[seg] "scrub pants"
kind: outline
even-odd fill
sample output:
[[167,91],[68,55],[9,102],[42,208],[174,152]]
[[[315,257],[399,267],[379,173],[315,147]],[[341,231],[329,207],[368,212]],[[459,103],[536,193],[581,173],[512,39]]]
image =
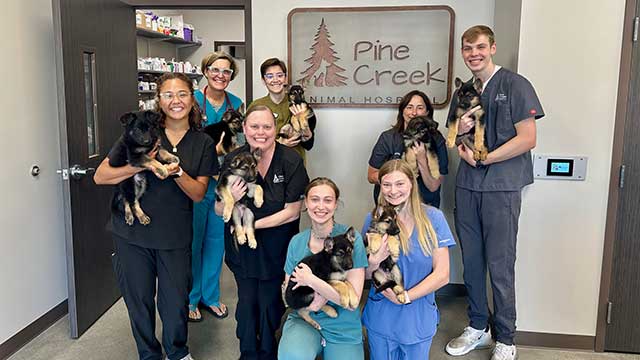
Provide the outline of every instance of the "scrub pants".
[[162,350],[160,344],[155,336],[156,306],[155,299],[157,278],[157,307],[162,323],[162,344],[169,359],[174,360],[181,359],[189,354],[187,343],[188,292],[191,280],[190,271],[190,248],[166,250],[150,249],[131,244],[126,239],[114,234],[115,251],[113,255],[113,263],[118,284],[126,304],[133,334],[141,360],[162,360]]
[[364,353],[363,344],[341,344],[325,342],[320,332],[314,328],[308,323],[300,318],[289,318],[285,323],[279,345],[278,350],[278,358],[281,360],[315,360],[317,355],[322,354],[322,360],[340,360],[344,359],[355,360],[364,359]]
[[429,353],[432,341],[432,338],[419,343],[408,345],[399,343],[381,336],[379,336],[371,332],[367,332],[367,336],[370,353],[370,360],[412,360],[416,359],[425,360],[429,360]]
[[238,302],[236,308],[235,316],[237,323],[236,335],[240,343],[241,359],[276,360],[277,346],[275,334],[279,328],[285,309],[281,293],[281,286],[284,279],[261,280],[254,278],[243,278],[235,275],[238,291]]
[[215,188],[217,183],[214,179],[210,179],[207,193],[201,202],[194,203],[193,216],[192,268],[193,280],[193,286],[189,295],[189,302],[191,310],[195,310],[199,303],[209,306],[220,307],[220,278],[224,253],[224,223],[221,217],[215,214],[214,208],[215,202]]
[[516,313],[515,280],[516,243],[521,203],[521,191],[499,192],[476,192],[457,187],[456,192],[455,223],[461,247],[464,269],[463,275],[468,294],[470,326],[478,330],[487,328],[491,314],[488,307],[486,283],[487,267],[489,271],[494,302],[493,321],[496,340],[508,345],[514,344]]

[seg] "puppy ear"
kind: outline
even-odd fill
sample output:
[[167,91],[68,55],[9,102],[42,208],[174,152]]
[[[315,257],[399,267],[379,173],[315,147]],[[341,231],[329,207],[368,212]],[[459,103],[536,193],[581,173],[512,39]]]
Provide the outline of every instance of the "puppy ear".
[[480,78],[476,78],[474,82],[474,87],[477,92],[480,93],[482,92],[482,86],[483,88],[482,80]]
[[324,240],[324,249],[327,253],[331,253],[334,245],[334,239],[331,237],[329,237]]
[[257,148],[252,151],[253,158],[254,157],[258,162],[261,159],[262,153],[261,149]]
[[353,227],[349,227],[349,228],[346,233],[347,238],[350,242],[352,244],[356,243],[355,242],[356,237],[355,230]]
[[455,84],[456,88],[460,88],[463,83],[461,79],[458,77],[456,77],[455,80]]
[[120,121],[121,122],[123,126],[127,126],[136,118],[136,114],[132,112],[128,112],[121,116]]

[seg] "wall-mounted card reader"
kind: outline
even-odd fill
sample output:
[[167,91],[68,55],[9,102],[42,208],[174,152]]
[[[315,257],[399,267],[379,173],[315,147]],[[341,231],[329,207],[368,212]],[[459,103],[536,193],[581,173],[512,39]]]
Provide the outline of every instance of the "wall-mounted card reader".
[[584,156],[566,156],[544,155],[536,155],[533,156],[534,177],[540,179],[573,180],[585,180],[586,174],[587,162],[588,158]]

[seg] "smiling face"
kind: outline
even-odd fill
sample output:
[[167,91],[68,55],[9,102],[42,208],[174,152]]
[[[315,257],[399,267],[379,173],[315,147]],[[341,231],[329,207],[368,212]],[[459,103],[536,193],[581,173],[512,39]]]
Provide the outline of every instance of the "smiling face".
[[269,109],[252,112],[248,114],[243,125],[243,129],[245,134],[246,140],[252,149],[261,149],[263,152],[272,149],[275,145],[275,137],[276,133],[275,120],[273,114]]
[[338,204],[335,192],[329,185],[325,184],[320,185],[310,188],[305,198],[305,203],[310,219],[317,224],[323,224],[331,221],[335,213]]
[[409,102],[405,107],[403,111],[403,116],[405,123],[405,129],[408,124],[410,120],[417,116],[426,115],[428,112],[427,107],[422,97],[417,95],[414,95]]
[[488,36],[483,34],[479,34],[473,43],[465,39],[464,39],[461,51],[463,59],[466,65],[471,71],[476,76],[483,73],[492,72],[494,65],[491,57],[496,54],[496,47],[495,43],[491,44]]
[[412,184],[411,180],[402,172],[396,170],[384,175],[381,179],[381,192],[388,203],[394,206],[397,206],[405,203],[409,198],[411,194]]
[[231,70],[231,62],[226,59],[219,59],[215,61],[205,69],[205,74],[207,81],[209,87],[215,90],[221,91],[225,90],[228,86],[231,80],[231,75],[226,70]]
[[193,106],[194,100],[190,83],[185,83],[183,80],[175,78],[163,82],[158,92],[159,96],[159,107],[166,116],[166,121],[175,121],[188,119],[189,112]]
[[262,79],[270,94],[281,94],[285,89],[287,82],[287,76],[283,69],[278,65],[268,67],[265,71],[265,74]]

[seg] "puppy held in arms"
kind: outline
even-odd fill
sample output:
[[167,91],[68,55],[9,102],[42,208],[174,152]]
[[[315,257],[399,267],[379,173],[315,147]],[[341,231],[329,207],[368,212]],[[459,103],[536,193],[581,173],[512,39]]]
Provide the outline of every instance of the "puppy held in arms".
[[438,123],[428,115],[423,115],[411,119],[403,133],[403,138],[405,150],[404,158],[412,168],[414,174],[417,178],[419,172],[416,154],[413,148],[416,144],[420,143],[425,147],[427,162],[429,169],[430,176],[437,180],[440,176],[440,173],[436,140],[440,135],[438,131]]
[[306,109],[299,114],[291,116],[290,122],[284,125],[280,130],[278,136],[279,137],[288,139],[294,137],[300,137],[301,141],[305,141],[309,140],[309,134],[311,134],[311,129],[315,126],[316,120],[314,112],[309,106],[304,97],[304,88],[300,85],[291,85],[288,91],[289,106],[298,105],[303,105]]
[[[479,161],[485,160],[488,154],[488,151],[485,144],[485,130],[484,111],[481,106],[482,81],[478,78],[472,79],[465,83],[460,79],[456,77],[455,82],[457,90],[456,92],[457,106],[455,110],[455,118],[449,120],[447,124],[448,128],[447,145],[450,148],[462,144],[466,147],[473,150],[474,156],[474,160]],[[467,134],[457,136],[459,122],[464,114],[476,107],[480,105],[479,109],[469,116],[474,119],[475,125]]]
[[[306,257],[299,262],[306,264],[314,275],[330,284],[340,295],[340,305],[347,309],[355,309],[359,306],[358,296],[353,287],[346,279],[346,272],[354,267],[352,256],[355,240],[355,230],[351,226],[345,234],[327,238],[324,242],[324,249],[318,253]],[[320,330],[320,325],[310,317],[308,307],[314,299],[315,291],[309,286],[296,286],[295,282],[290,279],[284,292],[284,300],[287,305],[298,312],[301,317],[315,328]],[[332,306],[325,304],[321,309],[330,317],[337,318],[337,312]]]
[[[231,161],[228,169],[223,172],[216,188],[216,194],[224,201],[223,218],[224,222],[228,222],[233,216],[233,221],[232,230],[239,245],[244,245],[247,241],[250,248],[255,249],[257,246],[254,227],[254,215],[252,211],[248,206],[252,197],[254,205],[259,209],[263,203],[263,190],[261,186],[256,184],[258,171],[257,164],[261,156],[261,150],[256,148],[253,152],[245,151],[238,153]],[[247,191],[245,195],[236,202],[231,192],[231,186],[238,179],[242,179],[247,186]]]
[[391,205],[379,205],[375,210],[368,230],[365,237],[365,245],[369,256],[376,253],[381,250],[382,242],[382,238],[387,234],[387,247],[389,251],[389,256],[381,262],[377,270],[374,271],[372,275],[373,284],[377,293],[381,292],[388,288],[392,289],[398,301],[403,304],[406,302],[405,295],[405,290],[403,284],[403,278],[397,263],[400,253],[400,230],[397,224],[397,212],[395,207]]
[[228,109],[223,113],[221,121],[207,126],[202,130],[213,139],[215,144],[218,144],[222,137],[222,146],[223,154],[219,155],[224,155],[232,151],[238,147],[237,140],[237,134],[243,132],[242,124],[245,117],[238,111],[233,109]]
[[[155,173],[158,178],[165,179],[169,174],[164,164],[179,164],[179,158],[161,147],[160,142],[160,133],[161,129],[159,124],[160,114],[152,111],[144,111],[140,112],[130,112],[123,115],[120,120],[125,129],[122,139],[126,150],[127,160],[130,165],[147,169]],[[150,217],[146,215],[140,205],[140,200],[147,188],[147,170],[124,180],[118,184],[119,198],[123,204],[126,223],[131,226],[134,222],[134,215],[142,225],[148,225],[151,221]],[[155,157],[149,156],[155,152]]]

